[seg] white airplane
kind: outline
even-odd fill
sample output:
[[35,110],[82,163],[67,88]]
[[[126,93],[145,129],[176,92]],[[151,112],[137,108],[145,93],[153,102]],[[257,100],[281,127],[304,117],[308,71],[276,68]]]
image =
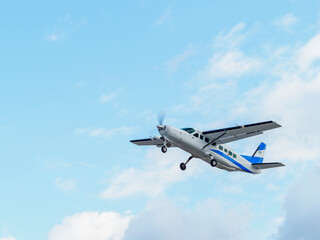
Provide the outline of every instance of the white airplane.
[[130,141],[133,143],[140,146],[149,145],[154,145],[161,148],[162,153],[166,153],[168,148],[173,147],[177,147],[191,154],[187,161],[180,164],[181,170],[185,170],[188,162],[193,158],[199,158],[213,166],[228,171],[238,171],[256,174],[260,173],[262,169],[266,169],[271,168],[285,166],[285,165],[279,162],[263,163],[266,144],[262,142],[260,144],[252,156],[240,155],[224,144],[226,143],[254,136],[261,134],[265,131],[280,127],[280,125],[273,121],[269,121],[220,129],[205,131],[201,131],[190,128],[184,128],[180,129],[170,126],[162,124],[162,119],[157,127],[161,137],[157,136],[152,138],[132,140]]

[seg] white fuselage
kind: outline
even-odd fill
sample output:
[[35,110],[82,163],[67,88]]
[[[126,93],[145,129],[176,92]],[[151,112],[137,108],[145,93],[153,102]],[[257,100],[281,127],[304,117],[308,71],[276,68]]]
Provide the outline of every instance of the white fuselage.
[[[217,167],[229,171],[242,171],[255,174],[259,173],[262,171],[253,168],[250,162],[235,152],[227,146],[223,144],[210,144],[204,148],[204,146],[209,143],[205,141],[205,138],[200,131],[196,131],[190,134],[187,131],[170,126],[167,125],[158,131],[165,140],[165,143],[168,147],[171,144],[191,154],[191,156],[201,159],[208,163],[214,158],[217,162]],[[194,136],[195,133],[198,133],[199,137]],[[201,135],[203,139],[199,139]]]

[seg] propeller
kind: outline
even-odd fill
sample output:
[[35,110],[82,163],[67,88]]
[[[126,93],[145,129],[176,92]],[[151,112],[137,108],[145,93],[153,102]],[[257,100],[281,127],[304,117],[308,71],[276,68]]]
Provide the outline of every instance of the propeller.
[[158,121],[159,125],[163,125],[163,123],[165,116],[165,112],[162,112],[158,114]]

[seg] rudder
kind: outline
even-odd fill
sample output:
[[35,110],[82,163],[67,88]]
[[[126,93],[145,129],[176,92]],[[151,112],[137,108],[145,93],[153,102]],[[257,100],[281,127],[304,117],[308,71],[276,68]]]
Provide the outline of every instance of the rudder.
[[258,163],[262,163],[263,161],[264,156],[266,148],[266,144],[262,142],[260,144],[254,153],[253,152],[252,158],[256,160],[253,162]]
[[250,163],[255,164],[263,163],[264,155],[266,148],[266,144],[262,142],[261,142],[257,149],[255,151],[252,156],[240,155],[244,158],[250,162]]

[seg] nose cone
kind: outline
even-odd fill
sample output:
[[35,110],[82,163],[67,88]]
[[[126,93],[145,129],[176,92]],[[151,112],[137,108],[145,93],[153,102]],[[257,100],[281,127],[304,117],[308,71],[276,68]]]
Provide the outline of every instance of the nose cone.
[[164,130],[164,125],[157,125],[158,131],[160,131]]

